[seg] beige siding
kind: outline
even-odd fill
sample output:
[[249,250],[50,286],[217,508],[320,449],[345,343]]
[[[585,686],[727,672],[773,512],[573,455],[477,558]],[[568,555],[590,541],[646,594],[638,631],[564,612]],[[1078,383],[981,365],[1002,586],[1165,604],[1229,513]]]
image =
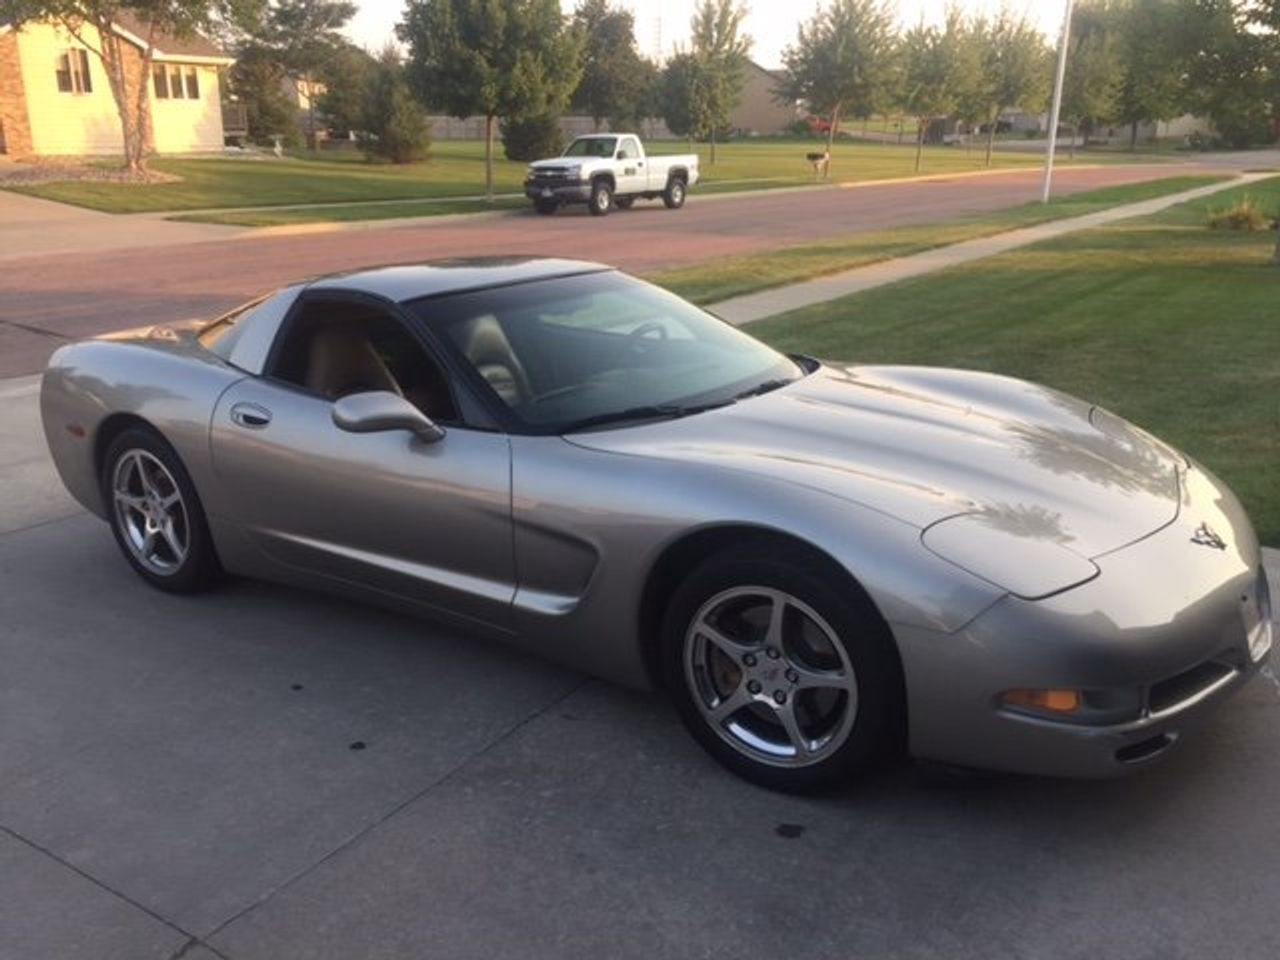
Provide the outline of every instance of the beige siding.
[[[88,56],[92,92],[87,94],[65,93],[58,90],[56,73],[59,56],[69,49],[79,49],[83,46],[61,28],[45,24],[29,24],[18,31],[23,84],[26,96],[33,152],[38,155],[76,155],[121,153],[122,145],[119,117],[101,61],[91,51]],[[86,40],[96,44],[96,34],[86,25]]]
[[183,64],[165,64],[167,68],[180,67],[184,77],[187,71],[194,68],[197,72],[200,96],[198,100],[186,99],[161,99],[156,97],[154,83],[150,87],[152,99],[151,107],[155,149],[162,154],[221,150],[223,142],[218,70],[214,67]]
[[[122,144],[119,115],[100,59],[90,51],[88,58],[93,90],[88,94],[59,92],[56,76],[58,58],[65,50],[81,48],[81,44],[59,27],[47,24],[30,24],[18,32],[23,85],[26,94],[33,152],[38,155],[74,155],[121,154]],[[220,150],[223,144],[218,70],[215,66],[180,64],[183,74],[192,67],[198,71],[200,99],[158,99],[148,77],[154,149],[161,154]],[[97,46],[96,32],[86,24],[84,36],[89,44]]]

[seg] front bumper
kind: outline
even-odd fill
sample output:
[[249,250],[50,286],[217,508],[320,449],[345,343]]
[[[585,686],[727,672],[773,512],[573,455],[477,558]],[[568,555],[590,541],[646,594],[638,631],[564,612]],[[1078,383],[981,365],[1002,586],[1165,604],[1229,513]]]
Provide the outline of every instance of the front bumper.
[[536,202],[554,200],[561,203],[586,202],[590,199],[591,187],[590,182],[570,181],[541,182],[536,180],[528,179],[524,185],[526,197]]
[[[917,629],[897,631],[908,688],[911,750],[915,756],[963,766],[1057,776],[1106,777],[1130,772],[1169,754],[1221,702],[1245,684],[1266,662],[1274,629],[1259,548],[1249,521],[1231,492],[1208,473],[1195,466],[1186,474],[1178,517],[1170,525],[1136,543],[1094,559],[1102,574],[1084,585],[1036,602],[1006,596],[955,634],[939,634]],[[1001,705],[1000,695],[1009,689],[1081,689],[1134,703],[1127,715],[1094,723],[1037,716]],[[1227,541],[1224,549],[1192,542],[1192,535],[1205,522]]]

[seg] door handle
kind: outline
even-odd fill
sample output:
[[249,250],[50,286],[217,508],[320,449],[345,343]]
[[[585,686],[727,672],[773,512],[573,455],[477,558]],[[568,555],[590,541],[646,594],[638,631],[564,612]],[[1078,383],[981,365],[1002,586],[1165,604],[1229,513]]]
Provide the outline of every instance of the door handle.
[[271,412],[265,408],[253,403],[241,402],[233,405],[230,410],[230,416],[233,422],[243,427],[254,429],[260,429],[268,425],[272,418]]

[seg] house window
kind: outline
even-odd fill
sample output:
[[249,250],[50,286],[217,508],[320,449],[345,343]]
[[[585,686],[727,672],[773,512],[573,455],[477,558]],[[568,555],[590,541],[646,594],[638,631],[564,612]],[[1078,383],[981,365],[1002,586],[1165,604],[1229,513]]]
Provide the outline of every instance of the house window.
[[197,69],[194,67],[188,67],[186,71],[186,94],[189,99],[194,99],[198,100],[200,96]]
[[89,67],[88,53],[82,49],[69,49],[58,56],[57,60],[56,75],[57,87],[60,92],[82,94],[92,93],[92,84]]
[[167,68],[163,66],[154,66],[153,70],[154,92],[157,99],[169,99],[169,92]]
[[184,97],[184,89],[182,73],[182,68],[174,66],[170,70],[170,80],[169,84],[171,98],[180,99]]

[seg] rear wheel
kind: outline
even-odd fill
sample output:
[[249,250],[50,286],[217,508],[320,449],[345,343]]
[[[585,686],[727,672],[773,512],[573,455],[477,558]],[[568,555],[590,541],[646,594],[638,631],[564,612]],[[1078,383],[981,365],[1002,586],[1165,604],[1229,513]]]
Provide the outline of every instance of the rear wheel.
[[680,209],[684,204],[686,199],[687,187],[684,180],[677,177],[669,181],[663,193],[663,202],[668,209]]
[[662,655],[667,683],[687,728],[709,753],[739,776],[769,788],[795,792],[812,792],[845,784],[895,746],[901,684],[892,637],[867,597],[844,582],[833,582],[830,575],[801,552],[749,549],[722,553],[707,560],[677,588],[664,619]]
[[127,561],[144,580],[160,589],[177,593],[195,592],[213,584],[221,572],[201,504],[181,459],[158,433],[150,429],[132,428],[119,434],[107,448],[101,481],[113,534]]
[[598,180],[592,184],[589,202],[590,213],[597,216],[603,216],[609,213],[613,205],[613,190],[606,180]]

